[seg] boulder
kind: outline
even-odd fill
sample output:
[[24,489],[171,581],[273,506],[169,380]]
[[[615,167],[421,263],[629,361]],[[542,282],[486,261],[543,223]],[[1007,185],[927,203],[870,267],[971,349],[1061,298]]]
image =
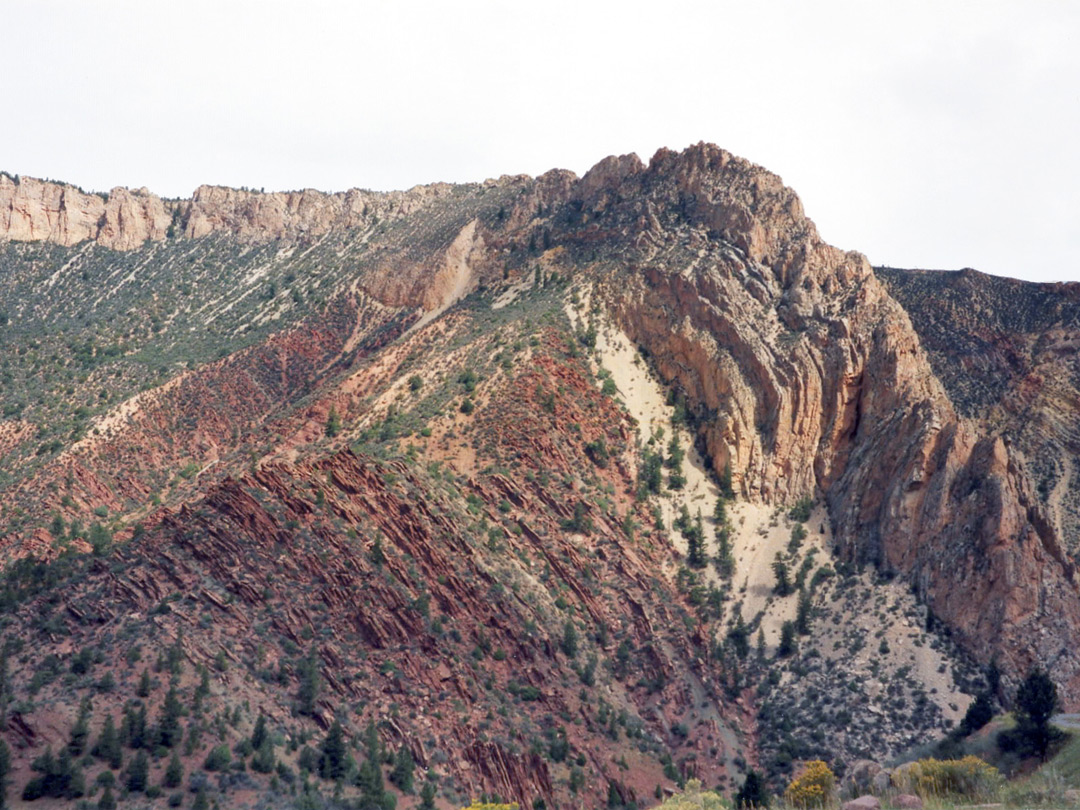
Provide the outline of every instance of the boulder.
[[881,803],[877,797],[870,795],[864,795],[844,803],[841,810],[881,810]]
[[893,799],[891,803],[893,807],[899,810],[923,810],[924,805],[922,800],[919,796],[911,794],[900,794]]
[[853,763],[850,767],[843,783],[844,793],[851,796],[859,796],[874,792],[874,781],[877,775],[883,771],[882,766],[876,762],[866,759],[862,759]]

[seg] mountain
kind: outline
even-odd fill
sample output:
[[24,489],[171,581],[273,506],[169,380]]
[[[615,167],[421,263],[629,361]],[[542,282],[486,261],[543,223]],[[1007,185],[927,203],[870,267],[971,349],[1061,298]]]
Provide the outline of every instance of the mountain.
[[[144,190],[89,194],[61,184],[0,174],[0,547],[4,568],[5,730],[20,791],[84,719],[95,737],[106,721],[148,710],[151,782],[162,780],[171,748],[194,783],[238,801],[309,802],[344,772],[343,796],[413,806],[420,788],[401,790],[410,758],[436,780],[441,807],[491,793],[539,808],[587,800],[639,806],[689,775],[731,789],[755,763],[779,781],[799,758],[882,759],[952,728],[993,668],[1005,702],[1034,663],[1047,666],[1070,707],[1080,699],[1080,605],[1074,580],[1075,288],[872,268],[863,256],[825,245],[794,194],[773,173],[702,143],[684,151],[606,158],[580,179],[567,171],[389,193],[260,192],[201,186],[190,200],[161,200]],[[260,714],[281,773],[249,772]],[[335,719],[342,724],[356,761],[337,768]],[[210,755],[223,744],[238,765],[222,772]],[[159,731],[180,722],[184,741]],[[385,796],[378,771],[398,782]],[[87,777],[111,769],[88,760]]]

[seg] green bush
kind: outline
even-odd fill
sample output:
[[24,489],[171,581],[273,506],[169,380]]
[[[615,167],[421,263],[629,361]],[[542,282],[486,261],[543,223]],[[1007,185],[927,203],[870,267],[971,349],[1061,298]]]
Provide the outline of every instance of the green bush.
[[208,771],[227,771],[232,761],[232,756],[227,745],[223,744],[215,747],[208,754],[204,762],[204,769]]

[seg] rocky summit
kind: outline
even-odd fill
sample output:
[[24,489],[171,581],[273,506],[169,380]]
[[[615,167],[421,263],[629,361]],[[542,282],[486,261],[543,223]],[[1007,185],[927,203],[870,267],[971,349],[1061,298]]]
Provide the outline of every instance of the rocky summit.
[[1080,284],[1040,285],[979,275],[880,268],[823,242],[794,192],[772,173],[709,144],[606,160],[580,178],[566,171],[396,192],[278,193],[201,186],[189,200],[162,200],[145,189],[89,193],[60,183],[0,174],[0,620],[0,733],[10,750],[9,795],[56,802],[115,792],[159,805],[306,806],[356,800],[364,807],[457,807],[484,796],[535,808],[647,805],[692,777],[731,793],[752,766],[781,786],[800,760],[824,758],[838,771],[942,738],[986,689],[1006,708],[1032,667],[1046,667],[1068,709],[1080,708],[1080,601],[1074,571],[1080,547]]

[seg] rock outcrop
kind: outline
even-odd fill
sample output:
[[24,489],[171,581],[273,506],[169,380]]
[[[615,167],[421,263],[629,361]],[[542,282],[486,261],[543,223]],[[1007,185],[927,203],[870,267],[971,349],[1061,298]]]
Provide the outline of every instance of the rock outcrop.
[[334,229],[352,229],[390,218],[408,217],[433,200],[453,192],[453,185],[437,183],[402,192],[377,193],[357,189],[331,194],[310,190],[268,193],[210,185],[197,187],[191,199],[163,201],[145,189],[132,190],[118,187],[105,194],[88,193],[69,185],[0,173],[0,241],[45,241],[68,246],[90,241],[111,249],[131,251],[146,242],[180,237],[197,238],[224,231],[247,243],[320,236]]
[[1080,699],[1080,607],[1071,562],[1006,437],[989,435],[958,413],[933,370],[907,314],[876,277],[865,258],[824,245],[793,194],[776,176],[709,145],[700,145],[680,154],[660,151],[647,168],[632,159],[609,159],[590,172],[571,193],[572,225],[562,238],[579,251],[590,250],[608,270],[601,294],[635,340],[647,350],[664,378],[682,390],[699,419],[701,435],[716,470],[729,466],[745,496],[783,503],[818,491],[826,496],[840,549],[848,559],[907,577],[935,612],[985,665],[995,658],[1005,671],[1008,691],[1034,662],[1050,663],[1071,704]]
[[107,195],[88,194],[71,186],[23,177],[16,179],[0,172],[0,240],[25,241],[46,241],[68,246],[91,240],[111,249],[130,250],[138,247],[148,240],[164,239],[171,220],[171,211],[162,200],[144,189],[133,191],[118,187]]

